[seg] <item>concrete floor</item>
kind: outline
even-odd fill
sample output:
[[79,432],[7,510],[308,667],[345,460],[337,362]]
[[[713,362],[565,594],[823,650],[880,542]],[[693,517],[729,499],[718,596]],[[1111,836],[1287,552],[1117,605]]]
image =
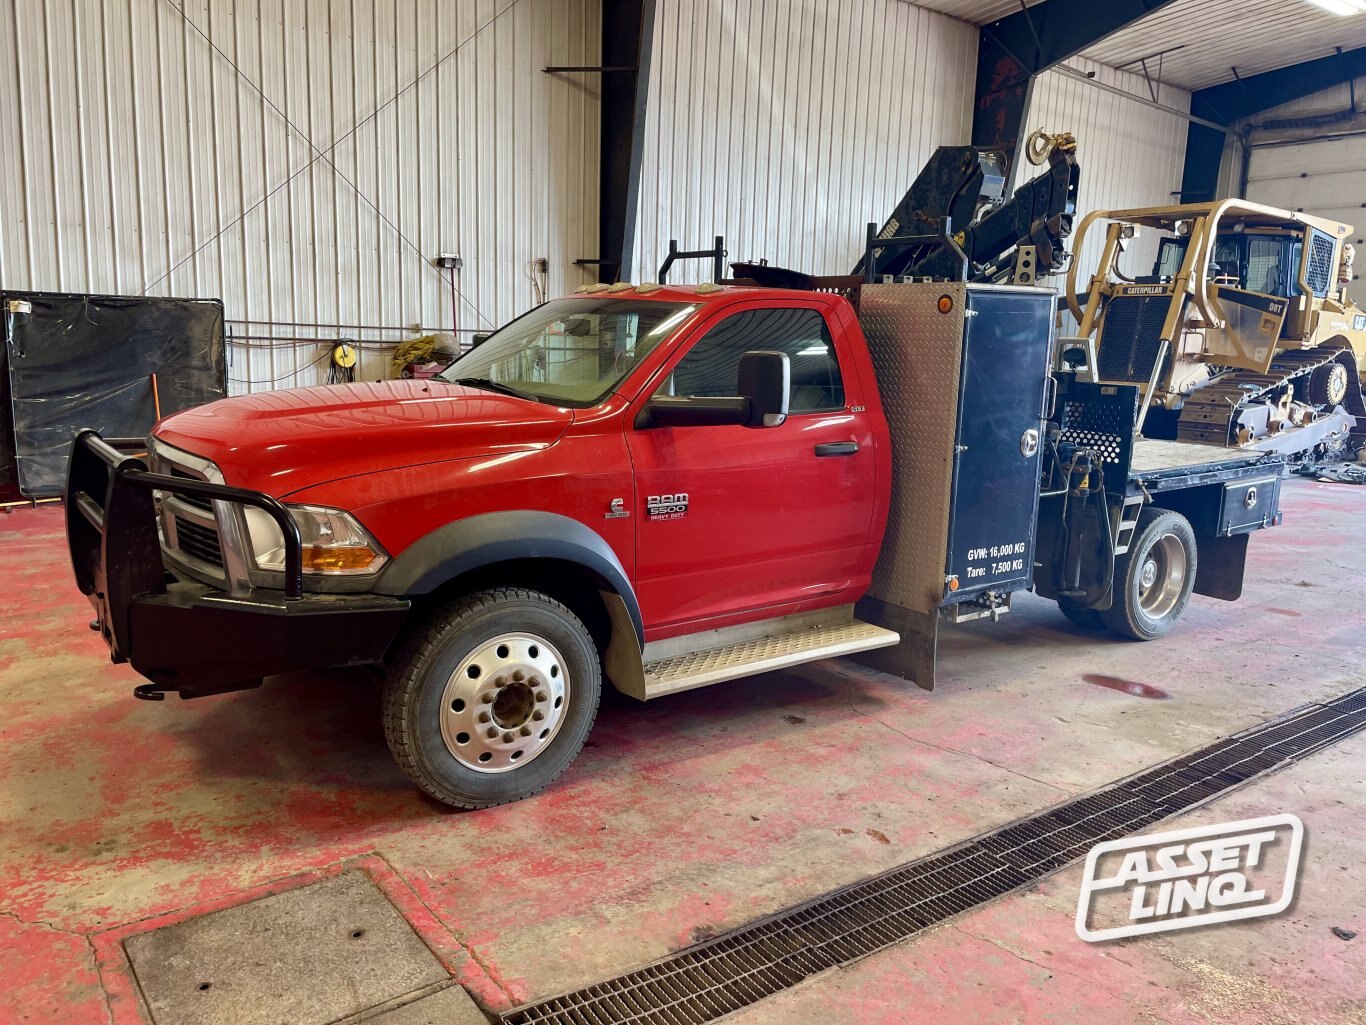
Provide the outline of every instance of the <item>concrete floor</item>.
[[[65,563],[60,509],[20,510],[0,524],[0,1022],[146,1022],[121,942],[133,934],[360,866],[392,900],[457,980],[494,1011],[619,973],[703,937],[944,846],[1302,704],[1366,684],[1366,632],[1362,607],[1366,488],[1289,481],[1283,527],[1254,536],[1245,597],[1234,605],[1196,598],[1175,636],[1146,646],[1077,632],[1049,604],[1027,596],[1003,622],[947,630],[935,694],[840,660],[641,704],[609,697],[583,756],[547,794],[512,806],[473,814],[448,813],[421,797],[391,763],[379,727],[377,686],[364,672],[309,677],[201,701],[136,702],[131,669],[110,665]],[[1366,736],[1356,738],[1203,808],[1175,825],[1296,812],[1308,833],[1299,900],[1279,918],[1092,946],[1072,932],[1079,869],[739,1013],[745,1024],[849,1021],[1366,1022]],[[1333,936],[1334,924],[1363,932],[1351,942]]]

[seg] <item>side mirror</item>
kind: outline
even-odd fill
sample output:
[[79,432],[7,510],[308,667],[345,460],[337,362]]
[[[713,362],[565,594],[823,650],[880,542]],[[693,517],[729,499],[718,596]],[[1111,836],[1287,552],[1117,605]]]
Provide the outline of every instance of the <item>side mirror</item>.
[[785,353],[753,350],[742,355],[738,365],[738,396],[681,396],[655,395],[642,408],[634,423],[638,429],[661,427],[688,427],[734,425],[754,427],[777,427],[785,421],[788,411],[790,387],[790,359]]
[[784,423],[788,414],[790,393],[790,360],[788,354],[772,351],[751,351],[743,354],[739,362],[738,391],[749,403],[748,427],[776,427]]

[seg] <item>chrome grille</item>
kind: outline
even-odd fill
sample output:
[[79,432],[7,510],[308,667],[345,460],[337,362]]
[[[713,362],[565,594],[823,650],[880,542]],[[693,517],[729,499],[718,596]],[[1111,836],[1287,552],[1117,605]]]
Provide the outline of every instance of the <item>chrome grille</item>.
[[[211,514],[213,510],[212,500],[205,498],[181,494],[176,496],[177,500],[181,503],[201,510]],[[200,481],[201,479],[173,466],[169,466],[169,476],[187,480]]]
[[[165,544],[168,557],[178,561],[182,569],[205,580],[222,585],[229,582],[223,541],[214,501],[203,497],[160,491],[159,496]],[[162,444],[152,443],[154,470],[174,478],[199,483],[216,483],[221,481],[216,469],[209,461]]]
[[174,516],[176,535],[179,550],[187,555],[219,568],[223,567],[223,558],[218,531],[214,528],[204,526],[180,516]]

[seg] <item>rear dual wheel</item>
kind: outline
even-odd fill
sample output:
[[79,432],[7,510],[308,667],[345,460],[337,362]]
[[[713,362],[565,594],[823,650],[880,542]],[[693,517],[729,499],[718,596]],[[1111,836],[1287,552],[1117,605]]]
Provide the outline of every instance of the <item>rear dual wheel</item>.
[[1153,640],[1170,632],[1188,604],[1194,585],[1197,568],[1197,543],[1190,523],[1177,512],[1149,507],[1140,514],[1133,541],[1128,552],[1116,560],[1113,600],[1111,608],[1100,613],[1101,619],[1111,630],[1136,640]]
[[1112,608],[1102,611],[1088,608],[1064,598],[1057,599],[1060,610],[1075,626],[1088,631],[1110,630],[1136,640],[1153,640],[1170,632],[1188,604],[1193,589],[1197,567],[1197,547],[1193,530],[1186,518],[1174,512],[1150,507],[1141,513],[1129,551],[1115,560]]

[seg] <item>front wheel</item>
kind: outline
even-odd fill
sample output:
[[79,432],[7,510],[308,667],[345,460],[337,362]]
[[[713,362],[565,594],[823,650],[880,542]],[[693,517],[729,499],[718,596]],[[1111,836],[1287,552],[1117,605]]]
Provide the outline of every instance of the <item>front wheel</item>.
[[1127,553],[1116,560],[1113,605],[1100,614],[1106,625],[1116,632],[1137,640],[1153,640],[1168,633],[1182,614],[1192,593],[1197,569],[1197,545],[1190,523],[1178,513],[1149,507],[1140,514],[1133,543]]
[[471,594],[438,609],[402,641],[388,672],[384,689],[383,715],[386,740],[399,765],[429,796],[457,808],[476,809],[509,802],[537,793],[557,777],[578,755],[596,717],[601,689],[600,662],[589,632],[569,608],[540,592],[502,588]]

